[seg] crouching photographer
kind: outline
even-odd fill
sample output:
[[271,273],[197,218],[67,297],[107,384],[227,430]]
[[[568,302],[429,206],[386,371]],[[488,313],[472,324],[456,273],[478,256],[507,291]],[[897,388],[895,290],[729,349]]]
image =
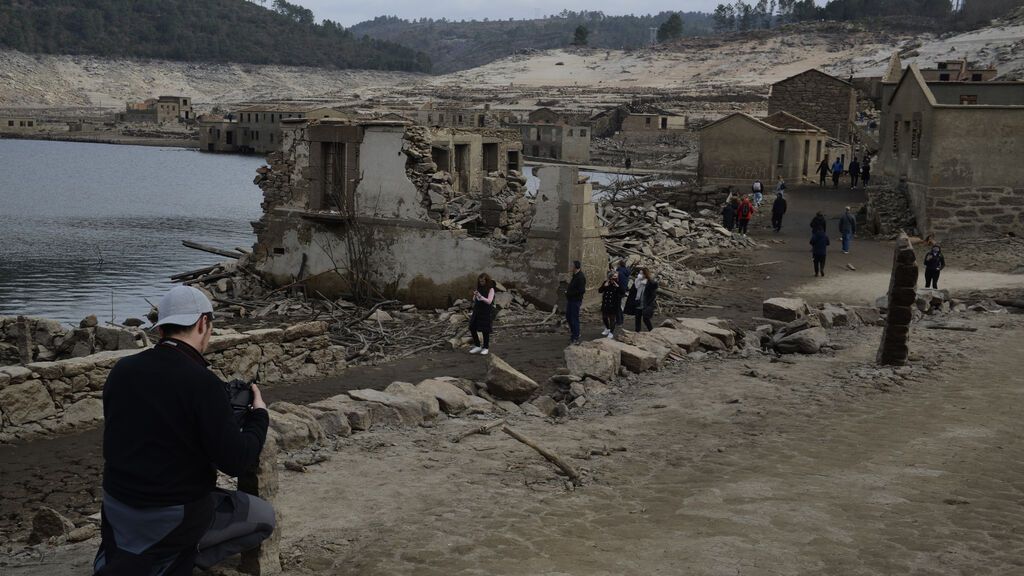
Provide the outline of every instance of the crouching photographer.
[[93,564],[97,575],[191,575],[194,565],[205,569],[239,552],[254,548],[274,531],[275,515],[270,503],[248,494],[216,489],[217,469],[234,477],[256,468],[269,426],[268,412],[257,386],[227,385],[209,370],[203,355],[211,338],[213,315],[211,303],[200,290],[183,285],[170,290],[160,302],[158,323],[162,338],[155,347],[120,360],[111,371],[104,387],[104,466],[101,545]]

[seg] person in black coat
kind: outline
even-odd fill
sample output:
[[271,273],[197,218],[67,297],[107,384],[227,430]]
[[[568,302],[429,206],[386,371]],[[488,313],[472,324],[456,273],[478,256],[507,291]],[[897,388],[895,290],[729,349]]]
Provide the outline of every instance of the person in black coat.
[[642,268],[629,292],[626,305],[626,313],[635,315],[635,332],[641,332],[641,320],[650,332],[653,328],[652,319],[656,306],[658,284],[648,268]]
[[812,220],[810,224],[811,229],[812,233],[816,231],[826,232],[827,224],[826,219],[822,212],[818,211]]
[[[483,273],[478,276],[477,286],[472,295],[473,305],[469,328],[474,346],[469,352],[472,354],[488,355],[493,322],[493,305],[495,293],[495,284],[488,274]],[[479,335],[482,334],[482,343]]]
[[586,290],[586,278],[582,270],[582,263],[577,260],[573,262],[573,271],[565,293],[566,299],[566,319],[570,330],[571,340],[571,344],[578,345],[580,341],[581,326],[580,325],[580,315],[582,304]]
[[737,206],[731,202],[727,202],[724,206],[722,212],[722,224],[727,230],[731,231],[735,228],[737,213]]
[[601,307],[602,317],[605,328],[601,335],[614,339],[614,333],[615,327],[619,324],[618,319],[621,312],[621,301],[624,291],[619,282],[619,275],[614,271],[610,271],[607,278],[598,290],[602,295],[602,302]]
[[772,206],[772,224],[773,228],[776,233],[780,232],[782,223],[783,217],[787,209],[787,203],[784,197],[784,193],[780,190],[777,194]]
[[937,285],[941,270],[945,268],[945,261],[939,245],[934,245],[924,258],[925,272],[926,288],[938,289]]
[[823,229],[817,229],[813,232],[809,243],[812,247],[812,259],[815,273],[815,277],[821,276],[825,277],[825,265],[827,253],[827,248],[830,244],[830,240]]

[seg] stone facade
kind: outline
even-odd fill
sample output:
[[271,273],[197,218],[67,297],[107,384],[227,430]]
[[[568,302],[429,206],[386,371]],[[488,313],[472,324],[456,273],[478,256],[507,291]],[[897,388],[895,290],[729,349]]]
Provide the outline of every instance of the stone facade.
[[[63,433],[71,430],[95,425],[102,419],[102,390],[109,372],[117,360],[140,352],[140,349],[102,352],[83,357],[51,362],[36,362],[23,366],[0,366],[0,443],[47,433]],[[237,378],[249,381],[258,378],[259,383],[272,384],[290,378],[312,378],[336,374],[345,368],[345,348],[331,345],[326,334],[329,326],[324,322],[313,322],[280,329],[259,329],[246,332],[220,331],[212,337],[205,355],[214,373],[226,380]]]
[[852,142],[852,128],[857,107],[855,90],[852,84],[815,69],[811,69],[789,78],[779,81],[772,86],[769,98],[768,114],[772,115],[779,112],[787,112],[827,131],[830,136],[845,142]]
[[876,160],[876,171],[901,183],[900,188],[906,195],[921,232],[942,237],[998,234],[1019,231],[1024,221],[1021,217],[1024,206],[1024,168],[1020,161],[1024,155],[1024,83],[1007,84],[975,83],[999,94],[998,101],[1017,101],[1016,105],[988,105],[962,104],[957,91],[970,92],[972,87],[943,83],[935,90],[912,65],[892,90],[883,111],[881,148]]
[[555,124],[536,123],[519,125],[522,139],[524,154],[530,157],[541,159],[551,159],[575,163],[582,163],[589,162],[590,156],[591,130],[586,126],[570,126]]
[[744,186],[747,190],[753,180],[760,179],[767,190],[772,190],[778,177],[794,182],[804,179],[816,180],[815,169],[819,161],[828,155],[826,132],[784,112],[765,119],[758,119],[743,113],[737,113],[703,127],[700,133],[700,153],[698,163],[698,173],[702,183],[709,186],[731,185]]

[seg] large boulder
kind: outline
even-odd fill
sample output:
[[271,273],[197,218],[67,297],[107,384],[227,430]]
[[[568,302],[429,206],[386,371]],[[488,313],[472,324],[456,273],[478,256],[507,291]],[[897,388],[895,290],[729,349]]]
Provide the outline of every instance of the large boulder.
[[0,411],[11,425],[18,426],[41,420],[56,414],[57,410],[53,401],[47,389],[40,380],[31,380],[17,384],[14,384],[0,390]]
[[336,436],[349,436],[351,432],[351,425],[346,414],[341,409],[323,409],[312,406],[303,406],[285,402],[276,402],[270,408],[278,412],[296,415],[308,420],[317,422],[325,435]]
[[96,423],[103,419],[103,405],[101,399],[88,397],[67,406],[63,415],[63,420],[67,425],[72,427],[86,425]]
[[592,341],[592,345],[596,346],[599,348],[619,355],[621,364],[631,371],[637,373],[643,372],[658,368],[658,359],[656,355],[650,352],[629,344],[622,342],[605,338]]
[[879,326],[884,325],[884,320],[881,315],[878,308],[874,307],[858,306],[848,307],[848,312],[854,313],[861,324],[872,326]]
[[522,402],[527,400],[538,390],[539,384],[514,368],[494,354],[490,354],[486,379],[487,391],[495,397],[499,399]]
[[[325,432],[313,413],[306,408],[285,402],[278,402],[268,407],[270,428],[275,434],[279,445],[286,450],[296,450],[325,439]],[[288,410],[286,412],[278,410]]]
[[804,300],[799,298],[771,298],[763,302],[762,308],[764,317],[785,322],[790,322],[808,315],[809,311],[808,306]]
[[696,350],[700,344],[700,336],[695,332],[684,328],[676,329],[665,327],[659,327],[650,332],[651,336],[660,340],[670,347],[686,353]]
[[844,308],[830,304],[825,304],[819,312],[818,316],[821,322],[824,327],[839,327],[850,325],[849,314]]
[[775,342],[775,347],[778,352],[784,354],[794,353],[809,354],[817,353],[829,341],[827,332],[822,327],[811,327],[783,337]]
[[673,319],[667,319],[662,326],[679,329],[684,328],[699,334],[705,334],[716,339],[720,340],[726,349],[731,349],[735,344],[735,333],[730,330],[720,327],[705,319],[695,318],[677,318]]
[[570,374],[582,378],[588,376],[606,382],[610,382],[618,375],[620,364],[620,354],[594,347],[589,344],[581,346],[569,346],[565,348],[564,355],[566,366]]
[[[370,389],[348,391],[349,396],[354,399],[376,404],[389,408],[397,413],[400,425],[420,425],[424,419],[423,403],[419,400],[400,396]],[[386,421],[387,417],[386,411],[381,411],[380,418],[376,412],[371,412],[374,424],[391,423]]]
[[469,396],[459,387],[449,381],[437,379],[430,379],[422,381],[415,387],[422,393],[434,398],[439,404],[441,410],[448,414],[457,414],[465,410],[469,407]]
[[350,430],[366,431],[370,429],[373,424],[371,411],[368,403],[354,400],[346,394],[342,394],[309,404],[309,408],[322,413],[336,412],[344,415],[348,421]]
[[655,355],[657,365],[661,365],[673,351],[672,348],[660,339],[648,333],[640,332],[627,333],[624,339],[629,343],[641,349],[649,352]]
[[394,382],[385,388],[384,392],[417,400],[421,402],[421,410],[425,420],[432,420],[440,415],[441,410],[439,400],[433,395],[420,390],[412,382]]

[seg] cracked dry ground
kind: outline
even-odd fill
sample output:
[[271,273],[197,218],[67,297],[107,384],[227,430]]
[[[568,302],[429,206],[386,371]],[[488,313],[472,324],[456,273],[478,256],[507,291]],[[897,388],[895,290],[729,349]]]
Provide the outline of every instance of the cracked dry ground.
[[[478,422],[453,418],[432,428],[368,433],[346,440],[331,460],[303,474],[281,472],[282,551],[287,574],[560,575],[1024,574],[1024,538],[1019,521],[1024,495],[1024,445],[1020,440],[1019,416],[1024,406],[1017,356],[1024,347],[1024,316],[970,314],[966,320],[980,330],[971,333],[915,328],[913,334],[914,366],[896,371],[873,367],[880,328],[833,330],[838,352],[775,362],[764,356],[676,363],[663,371],[622,382],[562,425],[520,416],[511,425],[587,469],[584,486],[572,491],[537,454],[502,434],[471,437],[456,445],[447,440]],[[49,551],[35,561],[23,557],[0,569],[0,574],[85,574],[95,542]],[[607,455],[583,456],[594,449]]]

